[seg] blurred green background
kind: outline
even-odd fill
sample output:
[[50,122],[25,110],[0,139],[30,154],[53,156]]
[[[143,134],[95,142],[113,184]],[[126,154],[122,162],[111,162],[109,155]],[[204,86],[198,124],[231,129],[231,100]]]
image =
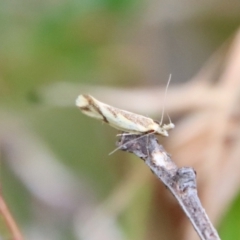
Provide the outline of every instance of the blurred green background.
[[[79,226],[86,222],[86,216],[90,216],[104,201],[122,182],[131,185],[128,173],[142,163],[130,161],[131,156],[118,152],[112,156],[107,156],[115,147],[115,137],[116,131],[82,115],[75,106],[76,92],[82,93],[82,85],[122,87],[129,88],[165,84],[171,72],[175,83],[182,82],[191,78],[218,47],[238,29],[240,17],[240,4],[236,1],[193,1],[161,1],[87,0],[17,1],[0,1],[0,103],[1,173],[2,193],[26,239],[103,239],[100,234],[95,238],[90,238]],[[108,239],[145,239],[145,220],[148,214],[151,189],[149,182],[143,183],[139,186],[135,186],[136,190],[129,204],[124,205],[125,209],[120,215],[117,223],[112,216],[108,218],[99,210],[98,216],[112,221]],[[240,200],[237,199],[219,229],[223,239],[240,239],[240,233],[236,223],[240,219],[236,212],[240,205]],[[56,93],[59,89],[67,94],[51,102],[51,92]],[[115,215],[118,210],[113,207]],[[124,182],[127,175],[129,181]]]

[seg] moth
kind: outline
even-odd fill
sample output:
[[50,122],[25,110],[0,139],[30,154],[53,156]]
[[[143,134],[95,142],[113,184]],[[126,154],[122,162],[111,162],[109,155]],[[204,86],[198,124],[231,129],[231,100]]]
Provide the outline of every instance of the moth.
[[[168,124],[162,124],[162,120],[159,122],[147,117],[130,112],[120,109],[111,106],[101,102],[96,99],[90,95],[83,94],[78,96],[76,100],[76,106],[80,108],[83,113],[89,116],[103,121],[113,127],[124,132],[131,134],[149,134],[151,133],[161,135],[166,137],[169,135],[167,131],[172,129],[176,126],[171,122]],[[163,120],[163,114],[162,117]]]

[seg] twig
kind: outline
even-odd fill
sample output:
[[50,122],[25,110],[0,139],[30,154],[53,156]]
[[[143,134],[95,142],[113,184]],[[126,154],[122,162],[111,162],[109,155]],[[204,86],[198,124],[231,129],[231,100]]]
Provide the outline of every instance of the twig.
[[171,159],[162,146],[158,144],[158,142],[155,136],[151,135],[141,138],[139,138],[139,135],[123,135],[118,143],[117,143],[121,150],[133,153],[142,159],[149,166],[152,171],[165,185],[172,193],[177,200],[198,234],[201,240],[220,240],[217,232],[210,221],[205,211],[202,206],[197,194],[196,181],[196,176],[195,171],[191,168],[187,167],[179,168],[177,166]]
[[0,195],[0,215],[1,213],[9,230],[12,235],[12,240],[23,240],[23,237],[18,227],[9,210],[1,194]]

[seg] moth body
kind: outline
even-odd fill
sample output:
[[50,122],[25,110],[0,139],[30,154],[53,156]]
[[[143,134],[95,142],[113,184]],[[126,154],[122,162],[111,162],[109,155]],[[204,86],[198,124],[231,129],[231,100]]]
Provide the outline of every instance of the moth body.
[[123,110],[116,108],[101,102],[89,95],[79,95],[76,100],[76,104],[81,110],[85,114],[91,117],[102,120],[110,125],[115,128],[122,131],[134,134],[140,134],[153,133],[158,134],[164,136],[168,136],[168,130],[174,128],[174,123],[164,124],[162,127],[159,122],[155,121],[150,118],[140,115]]

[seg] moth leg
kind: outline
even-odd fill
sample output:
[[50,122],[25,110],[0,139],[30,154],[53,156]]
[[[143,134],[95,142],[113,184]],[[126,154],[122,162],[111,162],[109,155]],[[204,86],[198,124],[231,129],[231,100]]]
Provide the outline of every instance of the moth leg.
[[116,135],[117,137],[121,136],[119,137],[124,136],[137,135],[139,135],[139,133],[131,133],[123,132],[121,133]]
[[[147,132],[143,134],[126,133],[121,133],[124,134],[126,135],[124,136],[129,135],[139,135],[139,137],[135,139],[131,140],[124,144],[116,148],[111,152],[108,154],[110,155],[114,153],[118,150],[122,148],[122,146],[123,146],[135,141],[147,136],[148,136],[155,133],[155,131],[151,131]],[[148,150],[148,154],[149,156],[149,152]],[[149,138],[148,139],[149,141]]]

